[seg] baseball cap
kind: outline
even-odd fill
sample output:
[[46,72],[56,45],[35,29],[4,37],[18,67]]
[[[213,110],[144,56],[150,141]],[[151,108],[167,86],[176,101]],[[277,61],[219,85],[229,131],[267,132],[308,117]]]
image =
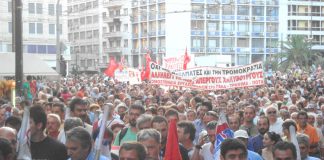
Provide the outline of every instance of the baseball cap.
[[249,138],[248,133],[244,130],[238,130],[234,132],[234,138],[244,138],[248,139]]

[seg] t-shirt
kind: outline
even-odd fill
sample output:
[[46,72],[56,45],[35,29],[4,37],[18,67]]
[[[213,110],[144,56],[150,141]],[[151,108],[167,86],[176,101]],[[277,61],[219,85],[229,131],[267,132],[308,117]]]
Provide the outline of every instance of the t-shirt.
[[28,100],[32,100],[32,97],[31,90],[29,82],[24,82],[23,85],[23,89],[26,90],[27,94],[27,96]]
[[35,160],[65,160],[68,158],[67,153],[67,151],[65,145],[49,137],[46,137],[43,141],[39,142],[31,142],[31,151],[32,159]]
[[263,158],[258,154],[252,151],[248,150],[248,160],[263,160]]
[[137,138],[136,133],[135,133],[129,128],[128,128],[126,133],[120,142],[122,143],[119,143],[119,140],[120,132],[118,133],[114,141],[114,144],[112,145],[117,146],[121,146],[121,144],[125,143],[123,142],[128,142],[137,141]]
[[212,143],[209,142],[209,143],[203,145],[201,151],[200,149],[200,154],[203,158],[205,160],[214,160],[214,156],[210,149],[210,148],[212,144]]

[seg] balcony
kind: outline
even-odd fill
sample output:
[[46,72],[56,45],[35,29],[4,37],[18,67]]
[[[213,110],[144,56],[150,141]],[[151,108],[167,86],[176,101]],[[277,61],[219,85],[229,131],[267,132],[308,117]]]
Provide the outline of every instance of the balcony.
[[104,7],[109,7],[107,8],[112,7],[122,6],[123,5],[123,1],[121,0],[107,0],[109,1],[105,1],[103,4]]
[[264,53],[264,48],[252,48],[251,52],[252,50],[252,53]]
[[253,21],[264,21],[264,17],[262,16],[252,16],[251,19]]
[[159,30],[158,32],[158,36],[165,36],[165,30]]
[[253,32],[252,35],[252,37],[264,37],[264,32]]
[[220,15],[216,14],[207,14],[206,18],[207,16],[207,19],[212,20],[219,20],[220,19]]
[[279,51],[279,49],[277,48],[266,48],[266,53],[278,53]]
[[235,15],[223,15],[222,18],[224,20],[235,20]]
[[250,32],[239,32],[238,31],[237,36],[249,36],[250,34]]
[[235,52],[235,47],[223,47],[222,50],[222,52]]
[[204,36],[204,31],[202,30],[192,30],[191,33],[191,35],[196,36]]
[[193,47],[195,48],[191,48],[191,52],[194,53],[192,52],[197,53],[201,53],[205,52],[205,49],[200,47]]
[[122,32],[107,32],[109,33],[105,33],[104,36],[105,37],[111,38],[112,37],[121,37],[125,36],[126,33]]
[[279,17],[277,16],[267,16],[266,19],[268,21],[278,21],[279,19]]
[[153,31],[148,33],[149,37],[155,37],[156,35],[156,31]]
[[235,36],[235,32],[225,31],[227,32],[222,32],[222,36]]
[[115,52],[121,53],[122,52],[122,48],[120,47],[114,47],[110,48],[106,48],[104,49],[104,53],[117,53]]
[[204,0],[191,0],[192,3],[204,3]]
[[216,32],[208,32],[208,36],[219,36],[220,34],[218,31]]
[[192,12],[191,17],[192,19],[197,20],[203,20],[204,19],[204,15],[203,14],[193,13]]
[[218,48],[210,47],[208,48],[207,49],[207,53],[219,53],[220,51],[220,49]]
[[267,37],[278,37],[279,36],[277,32],[267,32],[266,36],[267,34]]
[[158,15],[158,20],[165,19],[165,14],[162,13]]

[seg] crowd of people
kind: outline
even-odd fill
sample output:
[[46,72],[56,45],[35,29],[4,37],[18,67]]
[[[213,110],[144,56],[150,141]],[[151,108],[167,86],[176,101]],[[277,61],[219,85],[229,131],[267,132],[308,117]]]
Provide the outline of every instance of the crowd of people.
[[58,82],[42,80],[34,80],[29,75],[23,85],[25,97],[16,97],[15,105],[8,99],[0,99],[0,159],[17,159],[17,134],[20,129],[25,106],[29,108],[29,125],[30,151],[32,159],[63,160],[95,160],[94,143],[99,134],[103,119],[103,108],[108,106],[104,135],[102,141],[99,159],[126,160],[152,160],[173,159],[166,155],[169,125],[170,121],[175,119],[177,123],[177,133],[180,153],[183,160],[215,160],[216,129],[221,116],[225,116],[229,127],[234,133],[233,138],[227,138],[220,144],[220,159],[291,160],[299,159],[304,160],[313,160],[324,159],[324,127],[323,123],[324,109],[324,80],[321,72],[308,73],[297,70],[286,73],[277,72],[265,79],[266,85],[253,87],[215,91],[199,90],[153,85],[148,82],[136,85],[121,83],[97,75],[93,76],[80,76],[76,78],[65,78]]

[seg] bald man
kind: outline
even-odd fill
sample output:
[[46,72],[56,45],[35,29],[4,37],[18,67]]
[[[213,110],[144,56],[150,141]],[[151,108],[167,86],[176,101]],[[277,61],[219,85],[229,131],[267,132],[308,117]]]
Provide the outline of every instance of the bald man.
[[17,134],[16,130],[12,128],[8,127],[1,127],[0,130],[0,138],[3,138],[8,140],[11,144],[12,150],[13,148],[13,153],[17,152],[16,151],[17,137],[16,139]]

